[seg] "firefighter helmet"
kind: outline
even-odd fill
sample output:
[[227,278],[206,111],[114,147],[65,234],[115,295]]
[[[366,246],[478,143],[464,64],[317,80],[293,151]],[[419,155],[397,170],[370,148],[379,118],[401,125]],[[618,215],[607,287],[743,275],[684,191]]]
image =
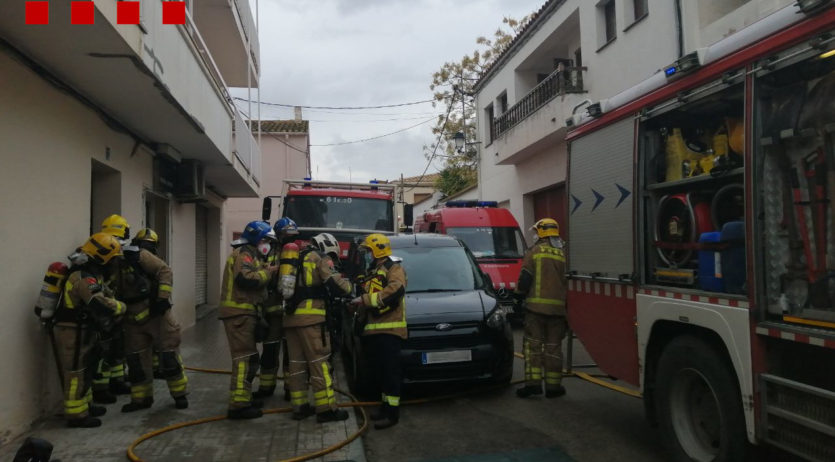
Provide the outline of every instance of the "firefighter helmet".
[[273,230],[277,236],[282,237],[292,235],[297,235],[299,234],[297,225],[291,218],[287,217],[283,217],[274,224]]
[[543,218],[536,222],[532,229],[536,230],[537,234],[539,238],[552,237],[559,237],[559,225],[556,220],[549,218]]
[[105,265],[111,261],[114,257],[122,255],[121,246],[117,238],[110,234],[102,232],[92,235],[81,247],[81,251],[88,256],[91,261],[100,265]]
[[337,259],[340,254],[340,249],[339,244],[335,237],[328,233],[321,233],[311,238],[311,244],[320,251],[329,255],[335,255]]
[[268,223],[264,221],[253,221],[248,223],[241,235],[241,240],[245,243],[256,245],[264,238],[273,239],[276,237],[275,233]]
[[374,233],[367,236],[361,245],[361,246],[369,248],[374,258],[381,258],[389,256],[392,254],[391,247],[391,243],[388,237],[379,233]]
[[146,241],[154,243],[158,243],[158,237],[157,233],[153,230],[149,228],[144,228],[139,230],[136,235],[133,241]]
[[117,214],[113,214],[105,219],[102,223],[101,228],[101,232],[109,234],[121,240],[126,240],[130,238],[130,228],[125,218]]

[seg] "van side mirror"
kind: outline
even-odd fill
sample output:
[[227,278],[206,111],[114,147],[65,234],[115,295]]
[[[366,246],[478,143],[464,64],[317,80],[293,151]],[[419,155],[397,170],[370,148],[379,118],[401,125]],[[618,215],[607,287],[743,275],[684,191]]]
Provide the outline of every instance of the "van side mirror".
[[262,212],[262,220],[264,221],[268,221],[270,217],[271,214],[272,202],[270,197],[266,197],[263,199]]
[[414,222],[413,209],[413,204],[404,204],[403,214],[404,216],[404,224],[408,227],[412,227]]

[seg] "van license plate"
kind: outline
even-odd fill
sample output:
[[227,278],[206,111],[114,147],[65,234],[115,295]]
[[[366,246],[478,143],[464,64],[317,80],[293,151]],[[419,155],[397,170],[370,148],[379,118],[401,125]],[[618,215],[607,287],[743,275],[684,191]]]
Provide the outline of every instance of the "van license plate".
[[452,350],[454,351],[426,352],[422,353],[422,364],[426,365],[431,364],[472,361],[472,350]]

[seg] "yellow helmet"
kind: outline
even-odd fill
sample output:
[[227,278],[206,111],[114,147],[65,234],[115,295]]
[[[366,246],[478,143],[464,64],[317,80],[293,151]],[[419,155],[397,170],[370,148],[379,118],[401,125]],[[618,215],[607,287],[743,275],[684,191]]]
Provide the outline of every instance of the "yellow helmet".
[[117,214],[113,214],[105,219],[102,223],[101,228],[101,232],[109,234],[121,240],[126,240],[130,238],[129,226],[125,218]]
[[111,261],[114,257],[122,255],[121,246],[116,237],[110,234],[101,232],[92,235],[81,247],[81,251],[88,256],[90,260],[97,264],[104,265]]
[[374,258],[382,258],[392,255],[390,239],[385,235],[377,233],[374,233],[367,236],[361,245],[361,246],[369,248]]
[[539,238],[552,237],[559,237],[559,225],[556,220],[549,218],[543,218],[536,222],[536,223],[533,227],[536,231]]
[[153,243],[158,243],[158,237],[157,233],[153,230],[149,228],[144,228],[139,230],[136,235],[134,239],[136,241],[147,241]]

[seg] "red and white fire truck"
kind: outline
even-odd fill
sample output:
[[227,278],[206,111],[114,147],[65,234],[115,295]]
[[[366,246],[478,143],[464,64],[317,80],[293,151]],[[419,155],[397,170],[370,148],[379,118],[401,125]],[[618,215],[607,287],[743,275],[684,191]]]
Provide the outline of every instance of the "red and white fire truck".
[[[339,241],[343,259],[347,256],[350,245],[354,238],[373,233],[393,234],[396,230],[395,201],[396,185],[373,182],[367,183],[353,183],[304,180],[285,180],[283,203],[281,214],[294,220],[299,228],[299,241],[308,241],[312,236],[324,232],[330,233]],[[269,217],[269,203],[265,201],[265,216]],[[412,213],[409,208],[404,215]]]
[[585,114],[569,118],[568,208],[570,233],[568,310],[571,327],[603,372],[640,388],[649,420],[657,424],[675,460],[743,460],[749,444],[770,444],[810,460],[835,461],[835,190],[835,9],[829,1],[795,3],[712,45],[677,60],[634,88],[590,106]]
[[465,243],[476,259],[482,271],[489,275],[502,305],[513,306],[512,292],[517,282],[526,248],[525,240],[517,222],[509,210],[499,207],[496,201],[462,201],[447,201],[444,207],[429,211],[415,218],[414,231],[454,235]]

